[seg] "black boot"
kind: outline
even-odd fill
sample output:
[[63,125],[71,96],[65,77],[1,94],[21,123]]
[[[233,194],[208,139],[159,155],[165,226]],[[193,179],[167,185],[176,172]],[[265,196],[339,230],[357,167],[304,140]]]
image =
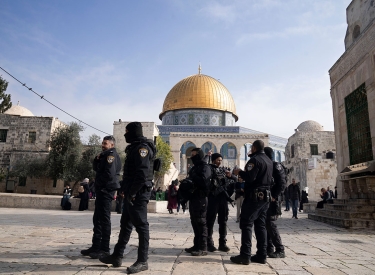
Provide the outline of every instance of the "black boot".
[[227,243],[223,243],[219,245],[218,249],[221,251],[225,252],[229,252],[230,250],[230,248],[225,244]]
[[120,267],[122,264],[122,257],[118,256],[112,254],[112,255],[101,257],[99,259],[102,263],[109,264],[113,265],[113,267]]
[[95,249],[91,247],[90,248],[83,250],[81,250],[81,254],[85,256],[88,256],[89,254],[94,252],[98,250],[96,249]]
[[143,271],[148,270],[148,263],[146,262],[142,262],[136,261],[133,265],[127,268],[128,275],[129,274],[137,273]]
[[239,264],[248,265],[250,264],[250,260],[240,255],[236,256],[234,256],[230,257],[230,260],[234,263]]

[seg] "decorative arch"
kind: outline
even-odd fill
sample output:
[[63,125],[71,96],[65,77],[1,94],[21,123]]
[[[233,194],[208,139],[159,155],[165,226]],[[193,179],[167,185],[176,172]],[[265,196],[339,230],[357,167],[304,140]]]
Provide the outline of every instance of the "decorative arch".
[[216,147],[214,143],[213,145],[213,143],[208,141],[209,142],[204,143],[201,147],[202,151],[206,154],[208,153],[208,151],[212,150],[212,153],[216,153],[218,152]]
[[242,147],[241,145],[240,154],[241,160],[245,161],[246,162],[251,158],[248,155],[251,151],[252,144],[250,143],[245,143]]
[[223,157],[223,166],[229,167],[233,169],[236,164],[237,153],[237,149],[235,145],[231,142],[227,142],[223,144],[220,150],[220,153]]
[[189,141],[187,141],[181,146],[180,151],[180,173],[183,174],[187,174],[187,173],[192,166],[193,165],[191,159],[190,160],[191,155],[191,152],[196,146],[193,142]]

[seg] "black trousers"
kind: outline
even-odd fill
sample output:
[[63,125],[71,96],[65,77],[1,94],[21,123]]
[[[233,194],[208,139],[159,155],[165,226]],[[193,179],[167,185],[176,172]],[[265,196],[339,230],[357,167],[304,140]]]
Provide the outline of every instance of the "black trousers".
[[115,191],[108,191],[104,189],[96,192],[95,208],[93,218],[93,223],[94,227],[93,230],[92,247],[95,249],[99,249],[108,252],[110,251],[109,245],[110,241],[111,229],[111,221],[110,217],[111,213],[112,201],[113,200]]
[[[149,240],[149,224],[147,220],[147,208],[148,200],[137,196],[133,202],[132,200],[133,205],[126,200],[124,200],[124,205],[123,212],[121,218],[121,227],[117,244],[115,246],[113,255],[117,256],[122,257],[127,244],[129,241],[133,227],[134,226],[138,235],[139,242],[138,249],[138,261],[143,262],[147,262],[148,258]],[[149,193],[148,198],[151,197]]]
[[190,218],[194,233],[194,247],[198,250],[207,251],[207,226],[206,222],[207,206],[207,197],[195,197],[190,200],[189,205]]
[[261,201],[254,201],[249,199],[245,197],[241,210],[240,224],[241,234],[241,243],[240,254],[242,257],[250,259],[251,255],[252,237],[252,228],[254,224],[255,235],[257,240],[257,250],[256,254],[260,259],[265,259],[267,255],[267,241],[266,218],[266,214],[269,206],[269,202]]
[[225,245],[227,240],[226,238],[227,234],[227,224],[229,211],[227,199],[221,194],[215,196],[211,194],[208,196],[207,217],[207,235],[208,233],[207,242],[207,246],[214,246],[214,242],[212,237],[214,224],[217,216],[218,220],[219,228],[219,245]]
[[278,252],[284,252],[284,247],[282,243],[280,235],[276,223],[275,225],[275,221],[271,220],[269,216],[268,215],[266,219],[267,239],[267,251],[272,252],[273,252],[275,247],[277,253]]

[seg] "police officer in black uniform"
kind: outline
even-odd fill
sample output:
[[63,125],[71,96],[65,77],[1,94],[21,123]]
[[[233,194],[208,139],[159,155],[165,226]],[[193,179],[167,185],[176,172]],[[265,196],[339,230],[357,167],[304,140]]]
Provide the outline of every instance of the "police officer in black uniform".
[[207,201],[208,189],[211,177],[211,169],[208,164],[204,160],[204,155],[203,151],[199,148],[192,149],[191,158],[194,165],[190,170],[188,174],[188,178],[193,182],[194,186],[194,190],[190,197],[189,208],[191,223],[193,228],[194,234],[194,243],[193,247],[184,249],[186,252],[190,253],[194,256],[203,256],[207,255],[207,226],[206,222],[207,206]]
[[[208,232],[207,245],[207,250],[214,253],[217,249],[214,245],[214,242],[212,237],[213,233],[213,229],[216,218],[218,215],[219,233],[219,247],[217,248],[221,251],[226,252],[230,251],[229,247],[226,245],[227,227],[228,214],[229,214],[228,202],[233,202],[228,193],[233,193],[228,190],[230,186],[230,177],[232,177],[231,173],[220,166],[223,159],[222,155],[218,153],[211,154],[211,164],[210,164],[212,172],[211,182],[209,190],[208,200],[207,217],[207,228]],[[231,187],[232,191],[233,189],[234,180]]]
[[126,127],[125,139],[127,143],[130,143],[125,150],[126,156],[123,172],[123,178],[124,204],[124,208],[121,219],[121,228],[117,244],[115,246],[113,254],[105,257],[100,258],[100,261],[107,264],[111,264],[115,267],[122,266],[122,260],[125,248],[130,238],[131,233],[134,225],[138,234],[139,243],[138,250],[138,257],[136,262],[131,266],[127,268],[128,274],[140,272],[148,269],[149,228],[149,224],[147,220],[147,205],[151,194],[153,175],[153,162],[156,155],[156,149],[153,142],[143,137],[142,126],[140,122],[131,122]]
[[96,259],[103,256],[109,255],[110,250],[109,246],[111,231],[111,223],[110,216],[112,204],[116,190],[120,187],[118,178],[121,170],[121,160],[115,148],[115,138],[112,136],[107,136],[103,138],[102,145],[102,152],[93,160],[93,168],[96,173],[95,182],[96,197],[95,204],[95,208],[93,218],[93,222],[94,226],[93,231],[92,246],[86,250],[82,250],[80,254]]
[[[275,222],[281,213],[281,200],[279,199],[283,190],[285,189],[286,185],[286,175],[283,166],[279,162],[273,161],[273,185],[271,188],[271,193],[272,199],[269,208],[267,212],[266,222],[267,236],[267,255],[271,258],[285,258],[285,252],[277,226]],[[272,160],[273,158],[273,149],[269,147],[265,147],[264,150],[266,155]],[[274,246],[277,249],[274,252]]]
[[[253,262],[265,264],[267,255],[267,233],[265,223],[266,215],[269,205],[269,201],[271,200],[270,189],[272,181],[273,162],[264,154],[264,142],[260,140],[255,140],[251,148],[250,159],[245,166],[244,171],[240,169],[234,169],[233,173],[243,178],[245,182],[244,189],[245,195],[241,211],[240,223],[241,233],[241,242],[240,255],[231,257],[230,260],[237,264],[243,264],[247,265],[251,262]],[[255,255],[251,257],[252,228],[253,224],[257,241],[257,251]]]

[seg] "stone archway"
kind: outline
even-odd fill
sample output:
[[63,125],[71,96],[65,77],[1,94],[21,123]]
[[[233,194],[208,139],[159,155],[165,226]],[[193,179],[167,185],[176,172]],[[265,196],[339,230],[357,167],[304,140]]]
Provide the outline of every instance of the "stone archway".
[[193,142],[189,141],[187,141],[181,146],[180,151],[180,173],[183,174],[187,174],[187,173],[192,166],[192,162],[190,158],[192,149],[196,148],[196,146]]
[[231,142],[227,142],[223,144],[220,150],[220,153],[223,157],[223,162],[222,166],[231,168],[232,170],[237,164],[237,147]]
[[214,143],[213,143],[209,141],[207,142],[206,142],[200,147],[205,154],[207,154],[209,150],[212,150],[212,153],[218,153],[217,148]]

